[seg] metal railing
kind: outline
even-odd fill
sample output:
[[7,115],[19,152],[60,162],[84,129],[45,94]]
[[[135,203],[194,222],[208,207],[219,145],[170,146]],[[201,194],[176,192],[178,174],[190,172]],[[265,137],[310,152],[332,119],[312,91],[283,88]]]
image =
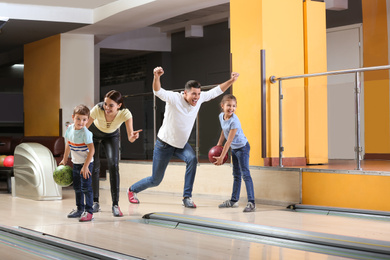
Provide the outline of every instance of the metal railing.
[[270,76],[270,83],[275,83],[279,80],[279,167],[283,167],[283,153],[284,149],[283,145],[282,116],[282,102],[283,98],[282,87],[282,81],[285,80],[304,78],[334,75],[355,73],[355,133],[356,137],[355,138],[356,166],[356,170],[361,170],[361,154],[362,150],[360,136],[360,96],[361,86],[360,73],[365,71],[386,70],[390,69],[390,64],[385,66],[379,66],[362,68],[342,70],[325,72],[320,73],[306,74],[291,76],[282,77]]

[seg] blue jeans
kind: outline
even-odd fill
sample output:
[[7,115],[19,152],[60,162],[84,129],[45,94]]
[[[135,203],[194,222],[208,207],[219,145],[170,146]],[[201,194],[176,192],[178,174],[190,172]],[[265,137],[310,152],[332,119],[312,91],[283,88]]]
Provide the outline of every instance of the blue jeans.
[[238,201],[240,196],[241,182],[241,178],[244,180],[247,192],[248,201],[255,201],[254,194],[254,189],[252,179],[250,174],[249,165],[249,160],[250,146],[248,141],[245,146],[241,148],[237,149],[232,149],[233,174],[233,178],[234,180],[233,184],[233,188],[231,200]]
[[[86,179],[80,174],[80,172],[83,166],[83,164],[73,164],[73,187],[75,191],[76,204],[78,212],[79,211],[84,211],[88,212],[92,214],[93,199],[92,180],[92,176],[88,176],[90,177]],[[92,174],[93,167],[93,162],[89,164],[89,170]],[[84,201],[84,197],[85,199],[85,204]]]
[[131,186],[131,191],[138,193],[148,188],[158,186],[164,178],[165,171],[172,156],[175,156],[184,161],[186,164],[185,181],[184,186],[183,197],[191,197],[192,193],[193,185],[195,177],[197,164],[197,159],[194,150],[187,142],[183,149],[176,148],[164,142],[157,140],[155,144],[153,155],[153,161],[152,176],[147,177],[139,181]]

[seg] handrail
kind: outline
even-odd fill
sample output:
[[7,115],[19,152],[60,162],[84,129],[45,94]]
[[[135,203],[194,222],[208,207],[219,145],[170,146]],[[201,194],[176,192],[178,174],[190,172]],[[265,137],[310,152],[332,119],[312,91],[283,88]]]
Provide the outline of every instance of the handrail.
[[275,83],[279,80],[279,145],[279,167],[283,167],[283,152],[284,150],[282,136],[282,102],[283,98],[282,89],[282,81],[285,80],[322,76],[337,75],[342,74],[355,73],[355,125],[356,145],[355,149],[356,155],[356,161],[357,165],[356,170],[361,170],[361,155],[362,149],[360,139],[360,92],[361,86],[360,73],[365,71],[386,70],[390,69],[390,65],[386,65],[382,66],[377,66],[361,68],[332,71],[319,73],[306,74],[291,76],[280,77],[272,76],[269,79],[271,83]]
[[276,78],[275,76],[271,76],[270,78],[270,82],[272,83],[276,83],[276,81],[283,80],[312,77],[319,76],[343,74],[353,73],[377,70],[383,70],[390,69],[390,65],[385,65],[383,66],[378,66],[361,68],[353,69],[340,70],[327,72],[318,73],[306,74],[291,76],[282,77]]

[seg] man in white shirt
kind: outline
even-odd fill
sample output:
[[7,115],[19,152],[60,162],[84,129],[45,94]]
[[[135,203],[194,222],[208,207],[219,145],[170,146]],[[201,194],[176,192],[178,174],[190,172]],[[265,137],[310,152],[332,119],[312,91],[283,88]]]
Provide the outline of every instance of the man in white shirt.
[[129,187],[127,192],[130,203],[139,203],[137,196],[138,193],[148,188],[158,186],[164,177],[165,171],[172,156],[175,156],[182,160],[186,163],[186,168],[184,189],[183,196],[183,206],[190,208],[196,208],[195,204],[192,200],[192,190],[196,172],[197,162],[196,154],[188,142],[193,126],[199,110],[202,103],[211,100],[224,93],[237,79],[240,74],[233,72],[230,79],[208,91],[201,92],[201,85],[197,81],[191,80],[186,83],[184,93],[172,92],[161,88],[160,77],[165,73],[161,67],[156,67],[154,71],[153,90],[154,94],[166,103],[163,123],[158,133],[153,155],[153,170],[152,175],[141,180]]

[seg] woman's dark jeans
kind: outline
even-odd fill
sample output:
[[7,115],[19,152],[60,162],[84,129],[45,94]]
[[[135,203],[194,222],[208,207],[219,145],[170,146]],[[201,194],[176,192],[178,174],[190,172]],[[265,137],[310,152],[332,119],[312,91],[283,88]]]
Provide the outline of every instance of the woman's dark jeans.
[[110,178],[110,182],[111,194],[113,203],[118,203],[119,199],[120,184],[119,169],[119,132],[118,128],[114,133],[105,133],[101,131],[93,124],[88,128],[93,134],[93,141],[95,149],[94,160],[94,167],[92,175],[92,179],[93,195],[94,201],[98,201],[99,197],[99,184],[100,162],[100,148],[102,145],[107,159],[108,167]]

